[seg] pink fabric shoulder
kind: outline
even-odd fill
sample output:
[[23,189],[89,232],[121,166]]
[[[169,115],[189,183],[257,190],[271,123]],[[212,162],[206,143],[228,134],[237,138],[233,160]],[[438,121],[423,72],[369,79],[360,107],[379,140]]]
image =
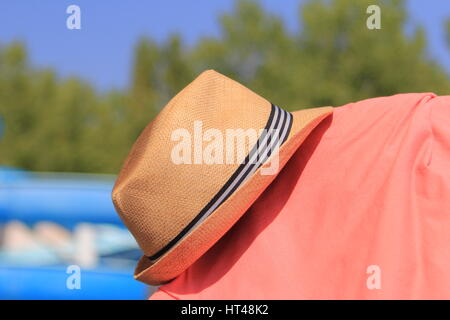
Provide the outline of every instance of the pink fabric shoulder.
[[430,93],[417,94],[403,94],[366,100],[336,108],[333,116],[319,126],[296,153],[276,179],[245,215],[218,243],[177,279],[162,287],[152,298],[159,299],[450,299],[450,96],[438,97]]

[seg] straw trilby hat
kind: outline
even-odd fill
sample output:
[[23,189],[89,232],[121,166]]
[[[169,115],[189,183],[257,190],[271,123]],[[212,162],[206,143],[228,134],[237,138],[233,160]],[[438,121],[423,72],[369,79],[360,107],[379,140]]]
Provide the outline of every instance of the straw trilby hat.
[[[212,70],[204,72],[173,98],[150,124],[143,131],[133,146],[123,166],[115,184],[112,195],[115,208],[144,253],[135,270],[136,279],[152,285],[164,283],[176,277],[189,267],[228,231],[247,210],[270,183],[311,131],[326,117],[332,113],[332,107],[307,109],[289,113],[269,102],[240,84]],[[245,138],[246,156],[237,162],[227,154],[222,162],[219,155],[230,149],[225,138],[228,132],[238,132],[235,141],[239,140],[240,133],[257,132],[256,141]],[[277,170],[271,173],[263,173],[273,159],[277,160]],[[201,157],[212,149],[211,144],[215,146],[215,158],[206,160]],[[173,155],[181,155],[181,160]],[[203,138],[197,138],[203,132]]]

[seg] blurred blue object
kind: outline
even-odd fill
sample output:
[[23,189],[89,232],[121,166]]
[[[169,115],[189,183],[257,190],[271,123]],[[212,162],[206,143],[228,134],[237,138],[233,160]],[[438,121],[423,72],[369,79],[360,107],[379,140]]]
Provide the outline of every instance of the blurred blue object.
[[114,176],[106,175],[55,173],[32,173],[0,166],[0,222],[6,222],[12,220],[19,220],[25,223],[30,224],[44,220],[55,222],[67,227],[71,227],[80,222],[123,224],[116,213],[110,197],[114,182]]
[[[32,265],[38,267],[48,265],[53,265],[57,264],[61,260],[56,253],[49,249],[41,245],[36,247],[31,250],[23,251],[25,250],[9,251],[0,250],[0,267],[7,266],[28,266]],[[3,284],[0,281],[0,291]]]
[[113,299],[125,299],[129,300],[138,299],[140,300],[148,298],[152,289],[144,284],[134,280],[132,274],[132,270],[120,271],[96,268],[95,270],[81,270],[80,279],[80,289],[69,289],[66,284],[69,274],[66,273],[66,267],[61,266],[52,268],[38,268],[16,267],[12,268],[6,267],[0,267],[0,299],[35,299],[39,300],[43,299],[60,300],[83,299],[93,300],[102,299],[108,300]]
[[[14,234],[35,241],[31,247],[14,247],[18,240],[9,240],[10,247],[0,247],[0,299],[146,299],[155,288],[138,282],[133,279],[133,267],[141,254],[133,238],[124,227],[115,210],[111,200],[111,193],[115,177],[110,175],[59,173],[37,173],[0,166],[0,226],[3,231],[15,224]],[[69,289],[65,283],[71,275],[66,272],[66,266],[72,263],[77,249],[73,238],[66,239],[57,249],[37,239],[34,229],[42,221],[52,222],[68,229],[77,229],[81,222],[90,224],[95,236],[91,242],[98,259],[97,265],[81,270],[81,289]]]

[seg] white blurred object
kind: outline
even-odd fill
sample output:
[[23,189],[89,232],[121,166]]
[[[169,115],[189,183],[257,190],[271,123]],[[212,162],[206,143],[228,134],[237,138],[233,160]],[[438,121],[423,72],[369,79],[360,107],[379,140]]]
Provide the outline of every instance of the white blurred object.
[[41,242],[57,249],[62,249],[66,247],[70,243],[71,239],[71,233],[67,230],[59,225],[55,223],[49,222],[40,222],[33,228],[36,239]]
[[99,224],[81,223],[76,226],[73,232],[58,224],[47,221],[40,221],[32,228],[18,221],[12,221],[0,227],[0,265],[26,266],[63,265],[76,264],[84,268],[91,268],[96,267],[100,264],[105,264],[129,268],[130,262],[136,260],[131,250],[138,250],[138,246],[131,234],[124,228],[107,224]]
[[24,224],[18,221],[11,221],[4,227],[3,234],[3,241],[2,246],[5,251],[11,251],[11,252],[37,248],[39,246],[30,228],[29,228]]
[[98,257],[96,248],[95,244],[96,238],[96,231],[94,227],[86,223],[82,223],[77,225],[74,231],[75,251],[74,257],[75,263],[81,267],[88,268],[95,267],[98,262]]
[[44,245],[37,240],[32,230],[24,224],[18,221],[12,221],[3,226],[1,249],[0,247],[0,264],[3,265],[22,266],[33,265],[37,266],[54,264],[58,262],[58,256]]

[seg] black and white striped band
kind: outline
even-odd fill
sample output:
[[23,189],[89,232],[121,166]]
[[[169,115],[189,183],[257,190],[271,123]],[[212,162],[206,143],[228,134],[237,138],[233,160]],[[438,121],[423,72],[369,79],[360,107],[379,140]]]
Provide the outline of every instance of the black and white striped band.
[[290,113],[273,104],[271,105],[271,112],[268,121],[264,129],[260,135],[257,141],[245,159],[225,184],[219,191],[191,222],[172,240],[155,254],[149,257],[150,260],[155,261],[165,253],[192,230],[193,230],[209,216],[241,186],[248,178],[252,176],[257,169],[268,160],[271,155],[284,143],[289,135],[293,119]]

